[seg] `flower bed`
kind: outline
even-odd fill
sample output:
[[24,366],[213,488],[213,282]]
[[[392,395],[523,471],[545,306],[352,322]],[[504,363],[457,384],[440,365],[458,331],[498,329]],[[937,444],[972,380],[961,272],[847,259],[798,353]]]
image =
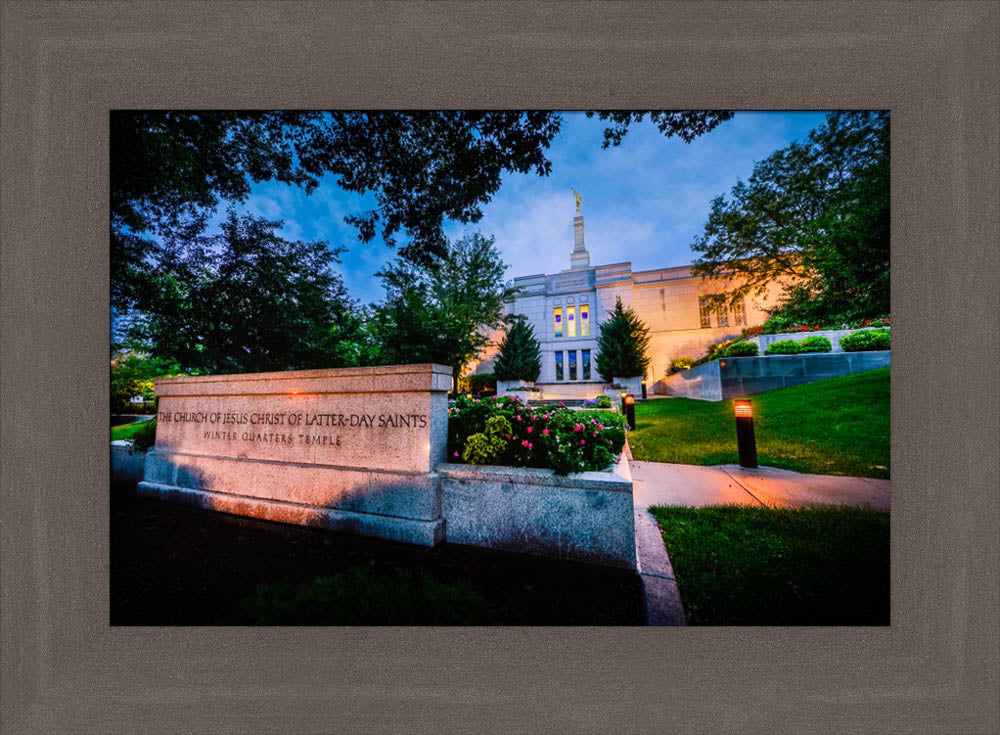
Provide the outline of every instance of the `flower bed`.
[[625,443],[624,419],[617,415],[603,415],[599,418],[589,418],[562,406],[529,407],[517,397],[488,398],[480,400],[460,396],[449,404],[447,462],[452,463],[553,469],[558,476],[576,472],[605,470],[616,463]]
[[842,330],[872,328],[889,328],[891,324],[891,317],[887,315],[881,317],[862,319],[831,319],[805,324],[779,317],[771,317],[761,325],[743,330],[740,340],[765,334],[779,334],[818,331]]

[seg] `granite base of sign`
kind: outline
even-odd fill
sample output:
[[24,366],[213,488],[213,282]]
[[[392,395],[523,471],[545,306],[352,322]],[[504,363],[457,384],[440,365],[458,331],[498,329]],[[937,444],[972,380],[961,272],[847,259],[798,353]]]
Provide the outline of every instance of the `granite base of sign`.
[[447,436],[447,393],[451,384],[451,368],[431,364],[221,376],[184,377],[155,381],[159,403],[156,444],[147,454],[143,479],[137,493],[230,513],[433,546],[444,538],[439,478],[434,469],[443,460]]
[[623,456],[615,466],[605,472],[587,472],[561,476],[545,469],[445,464],[438,467],[441,478],[442,514],[447,522],[447,542],[630,568],[636,567],[632,482],[627,460]]

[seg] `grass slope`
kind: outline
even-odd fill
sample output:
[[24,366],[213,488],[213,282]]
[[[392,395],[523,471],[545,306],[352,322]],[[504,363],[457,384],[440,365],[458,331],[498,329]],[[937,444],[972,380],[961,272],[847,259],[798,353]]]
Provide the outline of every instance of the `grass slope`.
[[[752,395],[759,464],[811,473],[889,478],[890,410],[889,367]],[[636,403],[636,431],[629,433],[629,445],[636,460],[705,465],[736,463],[738,459],[732,398],[718,403],[682,398],[673,398]]]
[[862,508],[838,507],[783,509],[737,506],[717,506],[707,508],[655,507],[650,510],[658,522],[674,570],[689,623],[707,625],[888,625],[890,621],[890,552],[889,513]]

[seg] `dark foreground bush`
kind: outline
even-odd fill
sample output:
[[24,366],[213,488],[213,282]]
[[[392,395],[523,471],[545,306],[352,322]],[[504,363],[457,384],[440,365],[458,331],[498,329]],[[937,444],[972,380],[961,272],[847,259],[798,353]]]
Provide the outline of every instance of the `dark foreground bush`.
[[563,407],[530,407],[515,397],[486,398],[480,401],[459,395],[449,408],[447,461],[458,463],[553,469],[557,474],[606,469],[617,461],[625,442],[624,419],[618,414],[603,414],[598,417]]
[[845,336],[841,338],[840,343],[842,350],[846,352],[861,351],[890,350],[890,331],[886,329],[880,329],[878,330],[862,330]]
[[249,625],[437,625],[490,624],[496,621],[497,615],[490,604],[467,582],[443,583],[424,570],[398,570],[391,575],[374,572],[364,568],[355,568],[331,577],[316,578],[293,584],[286,582],[258,586],[256,592],[238,603],[235,614],[236,624]]

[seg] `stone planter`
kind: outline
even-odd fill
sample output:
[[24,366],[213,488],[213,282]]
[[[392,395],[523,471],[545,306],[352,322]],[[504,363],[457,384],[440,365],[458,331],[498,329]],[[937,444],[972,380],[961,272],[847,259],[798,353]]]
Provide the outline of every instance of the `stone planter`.
[[533,381],[515,380],[497,380],[497,395],[498,397],[516,392],[522,392],[526,388],[532,388],[536,385]]
[[438,466],[441,483],[441,510],[448,542],[635,569],[635,548],[632,482],[627,460],[623,456],[614,467],[604,472],[585,472],[560,477],[545,469],[445,464]]
[[642,386],[642,376],[633,376],[635,377],[623,378],[618,377],[614,378],[614,383],[625,385],[625,392],[637,397],[637,398],[641,398]]
[[[843,351],[840,345],[840,341],[844,336],[863,330],[859,329],[847,329],[845,330],[827,330],[758,335],[750,338],[746,341],[756,343],[759,348],[760,355],[764,355],[769,345],[775,342],[789,340],[800,342],[809,337],[816,336],[825,336],[831,341],[831,353],[839,353]],[[882,327],[866,327],[865,330],[878,329]]]

